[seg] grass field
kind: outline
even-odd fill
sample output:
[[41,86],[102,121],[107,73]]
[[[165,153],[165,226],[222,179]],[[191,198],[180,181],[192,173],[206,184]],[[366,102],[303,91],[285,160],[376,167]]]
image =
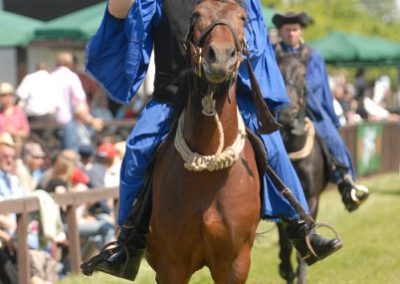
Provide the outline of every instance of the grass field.
[[[391,174],[360,180],[366,185],[370,187],[372,193],[368,201],[360,209],[353,213],[348,213],[341,203],[339,194],[335,188],[331,188],[323,194],[321,201],[319,221],[328,222],[335,227],[343,239],[344,247],[339,251],[327,259],[309,268],[308,283],[357,284],[395,284],[400,283],[400,175]],[[278,274],[278,258],[277,231],[273,223],[262,222],[258,230],[262,234],[257,238],[252,253],[252,265],[248,281],[251,284],[268,284],[283,283]],[[92,284],[132,283],[99,273],[91,277],[79,276],[69,277],[59,282],[63,284],[84,283]],[[144,260],[135,283],[145,284],[154,283],[154,273]],[[212,283],[208,270],[204,269],[194,275],[190,284],[205,284]]]

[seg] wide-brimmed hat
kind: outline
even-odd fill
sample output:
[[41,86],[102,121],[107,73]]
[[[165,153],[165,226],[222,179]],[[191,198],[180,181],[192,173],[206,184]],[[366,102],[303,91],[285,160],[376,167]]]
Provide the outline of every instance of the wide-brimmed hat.
[[311,18],[309,17],[307,13],[303,12],[299,13],[289,12],[285,14],[275,14],[272,19],[272,21],[277,28],[281,28],[283,25],[288,24],[299,24],[303,27],[307,27],[311,22]]
[[13,138],[11,134],[7,132],[4,132],[0,134],[0,144],[6,145],[10,147],[15,147],[15,143]]
[[0,95],[14,94],[14,88],[11,83],[5,82],[1,82],[0,85]]

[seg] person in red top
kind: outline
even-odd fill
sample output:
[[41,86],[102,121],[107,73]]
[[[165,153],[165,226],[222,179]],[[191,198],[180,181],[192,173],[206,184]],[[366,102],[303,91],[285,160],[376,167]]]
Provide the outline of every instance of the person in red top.
[[1,82],[0,85],[0,134],[6,132],[11,134],[15,140],[17,145],[18,150],[22,144],[23,140],[29,136],[30,130],[29,123],[26,115],[23,110],[19,107],[15,105],[14,91],[14,87],[10,83],[6,82]]

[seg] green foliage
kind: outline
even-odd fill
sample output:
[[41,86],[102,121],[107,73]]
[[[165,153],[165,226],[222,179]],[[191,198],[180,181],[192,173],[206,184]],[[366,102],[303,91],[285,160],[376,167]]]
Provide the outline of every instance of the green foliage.
[[[272,5],[279,11],[285,12],[290,11],[305,11],[310,14],[314,21],[313,25],[306,29],[305,36],[306,40],[316,39],[324,36],[330,32],[337,30],[349,32],[356,32],[365,35],[385,37],[394,41],[400,42],[400,22],[384,22],[382,19],[382,14],[384,11],[378,12],[372,8],[374,3],[368,3],[374,1],[378,8],[383,5],[378,5],[380,1],[356,0],[322,0],[318,1],[312,0],[288,0],[284,1],[274,0],[261,0],[265,6]],[[388,10],[385,5],[385,11]],[[393,1],[387,0],[384,2]]]
[[[399,283],[400,275],[400,259],[398,255],[400,248],[400,229],[398,225],[400,221],[398,209],[400,201],[400,177],[397,173],[362,180],[363,183],[370,187],[372,194],[365,204],[354,213],[348,213],[342,204],[336,188],[332,188],[323,193],[320,206],[319,221],[332,224],[340,234],[345,246],[342,249],[327,259],[309,268],[308,277],[309,283],[335,284],[340,283],[353,283],[372,284],[381,283],[390,284]],[[279,278],[278,267],[278,254],[277,233],[274,224],[263,222],[258,229],[259,234],[252,251],[252,266],[247,284],[266,284],[285,283]],[[78,276],[68,277],[59,284],[94,284],[133,283],[99,273],[92,277]],[[136,283],[145,284],[155,283],[154,278],[154,271],[143,261]],[[194,275],[190,284],[213,284],[207,270],[203,269]]]

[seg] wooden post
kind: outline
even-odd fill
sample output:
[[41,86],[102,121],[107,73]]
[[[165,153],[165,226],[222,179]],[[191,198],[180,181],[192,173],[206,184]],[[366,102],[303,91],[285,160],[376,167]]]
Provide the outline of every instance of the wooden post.
[[27,240],[28,215],[28,214],[24,205],[23,213],[17,214],[17,227],[16,231],[18,244],[17,242],[18,269],[19,284],[26,284],[30,283],[30,263],[29,250]]
[[77,221],[76,214],[76,204],[74,200],[73,204],[67,207],[67,219],[68,229],[69,251],[69,255],[71,266],[71,272],[76,274],[80,272],[81,253],[80,246],[80,239]]

